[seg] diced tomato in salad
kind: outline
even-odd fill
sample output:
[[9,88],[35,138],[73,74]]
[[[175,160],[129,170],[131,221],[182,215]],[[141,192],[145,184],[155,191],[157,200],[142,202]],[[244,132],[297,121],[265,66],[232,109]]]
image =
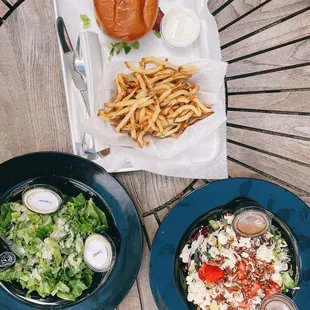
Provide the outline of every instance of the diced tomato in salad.
[[271,280],[268,281],[269,287],[269,288],[264,290],[264,294],[267,296],[271,296],[280,292],[281,292],[281,287],[275,282]]
[[239,261],[238,268],[238,279],[241,280],[245,279],[246,277],[246,265],[242,260],[240,263]]
[[224,277],[224,271],[219,268],[215,266],[206,264],[207,263],[202,263],[202,264],[198,271],[198,275],[201,280],[210,283],[214,283],[218,281]]
[[251,297],[254,297],[259,289],[261,288],[261,285],[257,282],[255,282],[249,293],[250,298]]
[[252,303],[250,302],[252,301],[244,301],[240,303],[239,304],[239,308],[246,309],[250,309]]
[[261,284],[257,282],[256,281],[250,289],[248,286],[248,281],[247,279],[243,279],[241,282],[242,286],[242,290],[245,292],[248,297],[254,297],[259,289],[261,288]]

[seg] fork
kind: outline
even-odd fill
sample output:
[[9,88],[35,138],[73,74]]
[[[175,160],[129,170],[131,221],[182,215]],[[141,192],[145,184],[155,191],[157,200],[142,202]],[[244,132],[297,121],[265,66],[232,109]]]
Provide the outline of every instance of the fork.
[[[76,46],[75,59],[74,63],[75,69],[80,75],[83,79],[86,85],[87,82],[86,77],[86,72],[85,68],[84,61],[80,44],[80,35],[78,35]],[[95,151],[95,147],[94,138],[93,138],[88,135],[84,133],[82,142],[83,146],[86,145],[91,145],[87,143],[91,143],[92,143],[94,152],[90,152],[88,149],[88,153],[84,148],[85,153],[93,154],[97,153]],[[92,116],[91,115],[91,111],[89,102],[87,89],[83,91],[81,91],[85,104],[87,111],[88,117]],[[110,147],[105,149],[98,152],[99,156],[104,157],[110,154]],[[86,140],[90,138],[94,139],[90,142]]]

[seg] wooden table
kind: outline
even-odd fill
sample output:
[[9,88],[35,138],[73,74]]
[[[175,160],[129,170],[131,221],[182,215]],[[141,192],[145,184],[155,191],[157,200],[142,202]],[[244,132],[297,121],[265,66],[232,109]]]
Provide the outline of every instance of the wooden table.
[[[259,178],[277,183],[292,191],[310,204],[310,65],[310,0],[209,0],[210,11],[216,18],[220,31],[223,59],[229,62],[227,77],[228,97],[228,149],[229,177],[241,176]],[[51,150],[71,152],[68,122],[58,47],[56,39],[52,1],[26,0],[9,18],[0,29],[0,162],[18,155],[35,151]],[[145,235],[143,262],[138,278],[128,296],[118,308],[120,310],[151,310],[156,309],[149,286],[148,271],[151,244],[159,224],[177,199],[176,195],[182,195],[204,184],[202,180],[197,181],[167,177],[140,171],[115,175],[131,196],[142,219]],[[6,9],[0,0],[0,18]]]

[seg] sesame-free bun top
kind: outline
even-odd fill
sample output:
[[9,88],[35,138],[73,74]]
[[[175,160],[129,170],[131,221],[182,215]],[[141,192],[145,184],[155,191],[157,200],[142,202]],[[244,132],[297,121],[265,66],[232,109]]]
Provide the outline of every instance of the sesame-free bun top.
[[156,20],[158,12],[158,0],[94,0],[94,3],[97,21],[104,30],[108,36],[118,41],[127,42],[132,42],[141,38],[152,29]]

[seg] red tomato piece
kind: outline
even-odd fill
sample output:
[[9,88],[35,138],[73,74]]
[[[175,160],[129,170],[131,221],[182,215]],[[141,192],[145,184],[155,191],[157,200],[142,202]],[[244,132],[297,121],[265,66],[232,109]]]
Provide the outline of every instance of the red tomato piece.
[[281,287],[275,282],[271,280],[268,281],[269,287],[264,290],[264,294],[267,296],[271,296],[276,294],[280,292],[281,292]]
[[261,285],[257,282],[256,281],[250,291],[249,295],[250,297],[254,297],[259,289],[261,288]]
[[202,263],[202,264],[198,271],[198,275],[201,280],[210,283],[214,283],[218,281],[224,277],[224,271],[219,268],[215,266],[206,264],[207,263]]
[[238,279],[241,280],[245,279],[246,277],[246,265],[242,260],[240,263],[239,261],[238,268]]

